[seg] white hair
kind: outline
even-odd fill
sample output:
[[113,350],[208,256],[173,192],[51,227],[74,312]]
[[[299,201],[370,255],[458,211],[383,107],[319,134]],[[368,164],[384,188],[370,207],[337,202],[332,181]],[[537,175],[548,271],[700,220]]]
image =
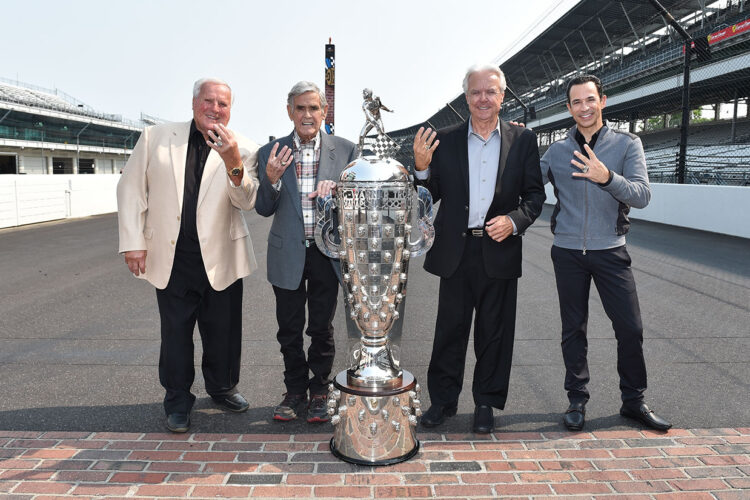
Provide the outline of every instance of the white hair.
[[501,93],[505,93],[506,85],[505,75],[497,64],[485,63],[487,64],[475,64],[468,68],[464,78],[462,86],[465,95],[468,93],[468,89],[469,79],[473,74],[481,72],[488,71],[495,73],[499,77],[500,83],[500,89]]
[[308,81],[300,81],[294,85],[288,94],[287,103],[290,108],[293,108],[294,104],[294,98],[308,92],[316,92],[319,97],[321,108],[325,108],[327,105],[327,101],[325,95],[315,83]]
[[233,95],[232,90],[228,83],[220,79],[216,78],[201,78],[194,83],[193,90],[193,98],[197,98],[201,91],[204,85],[209,83],[213,84],[222,85],[228,88],[232,97],[233,102]]

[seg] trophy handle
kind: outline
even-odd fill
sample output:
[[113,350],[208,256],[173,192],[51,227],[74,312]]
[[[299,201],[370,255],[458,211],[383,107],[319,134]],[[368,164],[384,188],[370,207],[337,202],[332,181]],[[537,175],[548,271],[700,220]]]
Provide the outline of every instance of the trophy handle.
[[317,223],[314,232],[314,236],[317,247],[323,254],[330,258],[339,259],[339,245],[335,242],[334,221],[334,215],[333,211],[336,207],[336,199],[329,195],[316,198],[316,209]]
[[420,237],[417,241],[413,242],[409,239],[409,248],[410,256],[419,257],[428,251],[431,247],[434,241],[435,233],[433,223],[433,206],[431,194],[424,186],[417,186],[418,212],[418,224]]

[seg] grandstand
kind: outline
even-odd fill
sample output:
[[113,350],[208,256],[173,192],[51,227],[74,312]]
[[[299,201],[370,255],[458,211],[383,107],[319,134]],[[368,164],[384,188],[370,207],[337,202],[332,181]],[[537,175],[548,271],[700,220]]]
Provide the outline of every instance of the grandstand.
[[77,174],[116,173],[120,172],[145,126],[164,121],[143,114],[139,121],[124,120],[121,116],[98,111],[59,90],[51,90],[24,83],[0,78],[0,174]]
[[[511,92],[506,92],[501,117],[505,120],[523,121],[537,132],[542,152],[574,123],[566,110],[566,82],[575,74],[592,73],[602,79],[608,99],[604,114],[610,125],[641,135],[646,150],[651,181],[675,182],[679,147],[684,41],[649,2],[633,0],[581,0],[541,33],[522,46],[498,58]],[[750,121],[748,117],[748,97],[750,93],[750,2],[743,0],[660,0],[662,4],[696,41],[704,39],[691,63],[691,110],[712,107],[712,112],[697,112],[691,117],[686,158],[687,175],[685,182],[738,185],[750,185]],[[461,93],[424,122],[388,134],[401,145],[399,160],[412,165],[411,141],[420,125],[443,129],[468,118],[468,107]]]

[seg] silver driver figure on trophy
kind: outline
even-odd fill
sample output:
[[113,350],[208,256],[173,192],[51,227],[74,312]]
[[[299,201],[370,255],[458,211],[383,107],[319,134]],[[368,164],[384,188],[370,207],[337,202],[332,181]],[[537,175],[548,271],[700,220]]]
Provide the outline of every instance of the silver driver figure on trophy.
[[379,136],[384,136],[385,132],[380,112],[381,109],[388,112],[394,112],[382,104],[379,97],[373,95],[373,91],[366,87],[363,91],[363,102],[362,107],[366,120],[360,133],[359,142],[360,151],[363,150],[365,138],[370,131],[374,128]]

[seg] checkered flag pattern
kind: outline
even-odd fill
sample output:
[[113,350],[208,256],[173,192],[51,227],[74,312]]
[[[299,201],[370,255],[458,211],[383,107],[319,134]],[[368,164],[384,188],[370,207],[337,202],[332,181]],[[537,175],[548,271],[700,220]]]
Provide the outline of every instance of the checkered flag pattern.
[[400,148],[398,144],[386,134],[385,134],[374,137],[369,137],[365,138],[365,144],[364,149],[370,151],[381,159],[394,157]]

